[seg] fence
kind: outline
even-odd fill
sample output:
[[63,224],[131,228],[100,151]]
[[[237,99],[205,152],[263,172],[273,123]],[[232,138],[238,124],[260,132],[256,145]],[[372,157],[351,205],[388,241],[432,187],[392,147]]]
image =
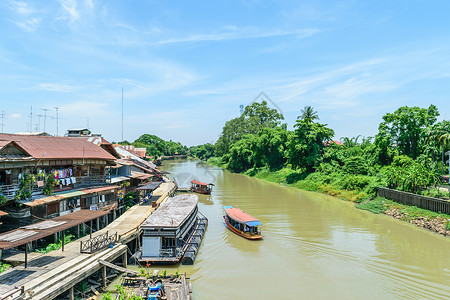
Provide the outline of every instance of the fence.
[[386,188],[379,187],[377,190],[377,195],[387,198],[399,203],[407,205],[414,206],[436,212],[450,214],[450,201],[443,200],[435,198],[423,196],[406,192],[394,190]]
[[97,251],[107,247],[112,244],[114,244],[117,240],[117,231],[114,235],[109,235],[108,232],[105,233],[97,236],[93,238],[86,241],[81,241],[80,244],[80,253],[93,253]]

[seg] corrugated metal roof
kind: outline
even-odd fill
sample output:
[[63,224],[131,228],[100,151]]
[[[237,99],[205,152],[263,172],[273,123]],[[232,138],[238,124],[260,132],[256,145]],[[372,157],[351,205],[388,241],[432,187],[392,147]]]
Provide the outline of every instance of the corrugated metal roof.
[[151,182],[149,183],[144,185],[137,188],[135,189],[138,190],[154,190],[160,186],[162,182]]
[[54,195],[41,198],[28,202],[25,202],[22,204],[31,207],[50,203],[54,202],[73,197],[86,195],[89,194],[103,191],[112,190],[118,188],[118,186],[116,185],[109,185],[111,186],[106,186],[90,188],[87,189],[73,190],[68,191],[60,192]]
[[80,210],[66,215],[53,218],[53,219],[35,223],[31,225],[27,226],[0,234],[0,249],[5,250],[31,242],[54,234],[55,233],[71,228],[78,225],[95,219],[102,216],[110,213],[110,211],[98,210]]
[[31,156],[38,159],[40,158],[45,159],[82,159],[83,157],[86,159],[95,159],[114,160],[115,157],[100,147],[82,138],[72,137],[37,136],[29,136],[9,134],[0,134],[0,141],[14,141]]
[[193,194],[185,194],[183,195],[179,195],[170,198],[161,203],[160,207],[153,212],[143,223],[140,227],[148,227],[152,228],[159,227],[172,228],[176,228],[182,224],[185,219],[189,217],[197,206],[199,197]]
[[82,191],[88,194],[93,193],[105,191],[111,190],[119,188],[119,186],[115,185],[111,186],[106,186],[94,188],[83,189]]

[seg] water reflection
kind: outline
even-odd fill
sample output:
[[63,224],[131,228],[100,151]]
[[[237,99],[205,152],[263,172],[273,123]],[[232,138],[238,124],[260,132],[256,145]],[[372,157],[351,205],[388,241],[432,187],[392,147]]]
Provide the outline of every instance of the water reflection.
[[[212,182],[216,185],[211,196],[200,196],[199,209],[210,221],[194,266],[175,266],[166,268],[189,273],[192,279],[195,299],[269,299],[273,298],[300,299],[447,299],[450,292],[450,239],[426,231],[383,215],[376,215],[353,208],[353,204],[316,193],[306,192],[269,183],[241,175],[229,173],[197,161],[164,161],[163,167],[174,174],[190,174],[205,182]],[[261,220],[264,239],[259,241],[248,241],[227,229],[222,217],[224,205],[235,205]]]

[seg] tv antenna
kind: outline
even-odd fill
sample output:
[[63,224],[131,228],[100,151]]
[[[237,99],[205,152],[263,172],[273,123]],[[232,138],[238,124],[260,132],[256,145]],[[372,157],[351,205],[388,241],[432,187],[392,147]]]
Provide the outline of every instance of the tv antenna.
[[31,105],[30,116],[29,131],[30,132],[32,132],[33,116],[32,107]]
[[40,121],[42,116],[43,117],[45,116],[41,114],[39,114],[38,116],[37,114],[38,120],[38,129],[35,131],[40,131],[41,125]]
[[5,113],[3,110],[0,115],[1,119],[1,124],[0,124],[2,128],[1,132],[3,133],[4,125],[5,125],[4,122],[5,117]]
[[46,117],[47,119],[46,114],[48,110],[49,112],[49,109],[40,109],[44,111],[44,126],[43,130],[45,133],[46,129]]
[[124,119],[123,114],[123,86],[122,88],[122,103],[121,101],[122,109],[122,118],[121,122],[122,120],[121,128],[122,130],[121,141],[124,141],[123,130],[123,123]]
[[58,107],[54,107],[56,110],[56,136],[58,136],[59,132],[59,126],[58,128],[59,124],[59,117],[58,112],[59,108]]

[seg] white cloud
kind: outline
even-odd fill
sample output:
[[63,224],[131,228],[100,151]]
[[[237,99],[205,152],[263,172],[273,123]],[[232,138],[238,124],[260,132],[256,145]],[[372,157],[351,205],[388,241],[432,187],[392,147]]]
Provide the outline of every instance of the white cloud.
[[8,116],[10,118],[21,118],[22,116],[22,115],[18,113],[15,113]]
[[31,19],[19,22],[20,21],[15,21],[14,23],[21,28],[26,31],[29,32],[35,31],[38,27],[41,21],[37,18],[31,18]]
[[71,92],[79,88],[77,87],[63,84],[53,83],[41,83],[37,85],[37,88],[42,90],[58,92]]
[[68,15],[71,23],[79,19],[80,15],[78,10],[77,9],[77,1],[75,0],[60,0],[60,3],[64,10]]
[[201,34],[191,35],[186,37],[174,38],[167,39],[158,41],[157,44],[189,43],[190,42],[215,41],[233,40],[244,39],[251,39],[264,38],[286,36],[294,36],[298,38],[304,38],[309,37],[320,32],[319,29],[288,30],[283,30],[265,31],[260,29],[250,28],[239,28],[232,26],[227,26],[228,32],[225,32],[213,34]]
[[109,104],[107,103],[97,101],[86,101],[82,100],[80,101],[74,101],[67,104],[59,103],[59,107],[60,117],[62,113],[63,114],[69,117],[73,117],[82,118],[86,116],[91,116],[108,115],[110,111],[107,111]]
[[16,12],[23,15],[27,15],[33,13],[33,9],[28,5],[28,3],[21,1],[12,1],[10,5],[11,8]]

